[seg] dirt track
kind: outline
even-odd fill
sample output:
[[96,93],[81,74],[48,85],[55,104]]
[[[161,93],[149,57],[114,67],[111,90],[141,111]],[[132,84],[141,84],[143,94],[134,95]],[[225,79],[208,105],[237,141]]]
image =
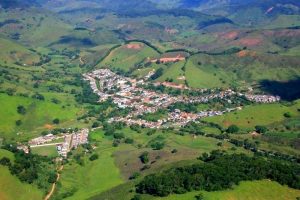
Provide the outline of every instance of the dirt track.
[[57,174],[57,178],[55,182],[54,184],[53,182],[51,189],[44,199],[45,200],[49,200],[54,192],[56,187],[56,185],[60,178],[60,176],[59,172],[62,171],[64,166],[62,165],[58,170]]

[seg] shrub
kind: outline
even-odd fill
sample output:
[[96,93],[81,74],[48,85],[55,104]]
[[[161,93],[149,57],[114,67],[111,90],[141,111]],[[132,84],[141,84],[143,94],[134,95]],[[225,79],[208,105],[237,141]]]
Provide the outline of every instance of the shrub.
[[88,158],[90,159],[88,160],[92,161],[97,160],[99,158],[98,154],[94,154]]
[[134,142],[135,141],[131,138],[126,138],[125,141],[126,144],[133,144]]
[[96,128],[100,126],[100,123],[99,122],[95,122],[92,124],[92,128]]
[[289,118],[291,118],[291,116],[292,118],[291,113],[287,112],[285,114],[284,112],[284,117]]
[[124,134],[125,133],[114,133],[113,136],[115,139],[123,139],[125,137]]
[[255,127],[256,132],[261,133],[261,134],[266,133],[268,129],[266,128],[268,127],[258,125],[256,126]]
[[20,120],[18,120],[14,123],[16,123],[16,126],[21,126],[22,125],[22,121]]
[[170,152],[173,154],[178,152],[178,150],[176,149],[174,149]]
[[21,105],[17,107],[17,112],[22,115],[25,115],[26,113],[26,108],[23,106]]
[[53,120],[53,124],[59,124],[60,122],[61,121],[57,118]]
[[235,125],[230,125],[232,126],[229,126],[227,130],[226,131],[226,132],[231,133],[235,133],[239,132],[239,127]]
[[11,164],[10,159],[6,157],[4,157],[0,160],[0,164],[4,166],[10,166]]
[[135,172],[128,178],[131,180],[138,178],[141,174],[139,172]]
[[140,157],[141,162],[145,164],[149,162],[149,153],[148,152],[144,152],[140,155],[139,159]]

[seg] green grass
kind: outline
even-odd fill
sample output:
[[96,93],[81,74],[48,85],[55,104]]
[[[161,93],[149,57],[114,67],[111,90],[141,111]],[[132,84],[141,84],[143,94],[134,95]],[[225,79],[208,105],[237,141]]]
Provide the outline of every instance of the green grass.
[[60,195],[73,190],[76,191],[73,195],[65,199],[73,200],[77,200],[86,199],[89,197],[96,195],[122,183],[123,183],[119,170],[115,165],[114,158],[111,154],[116,150],[111,147],[111,143],[108,144],[103,144],[94,151],[99,155],[98,159],[92,162],[85,158],[85,162],[84,166],[81,166],[72,161],[71,164],[66,164],[61,175],[60,186],[58,190],[58,194]]
[[298,46],[289,49],[285,52],[281,53],[282,55],[293,56],[298,56],[300,53],[300,45],[296,45]]
[[182,68],[184,65],[185,61],[179,61],[181,62],[177,62],[169,66],[164,70],[164,74],[160,77],[159,76],[158,81],[164,81],[168,78],[169,79],[173,79],[173,80],[175,83],[184,84],[184,80],[180,80],[177,78],[181,78],[179,77],[184,76],[184,71],[183,73]]
[[35,154],[41,155],[44,156],[53,157],[57,157],[58,155],[57,148],[56,150],[56,145],[52,145],[54,146],[49,146],[37,147],[31,148],[32,153]]
[[268,28],[281,28],[290,27],[299,26],[300,24],[300,16],[298,15],[279,15],[274,21],[267,26],[265,27]]
[[284,116],[284,113],[289,112],[296,116],[300,114],[296,111],[299,106],[299,100],[297,104],[289,107],[282,105],[278,103],[270,104],[265,104],[246,106],[240,111],[233,112],[225,114],[225,115],[207,118],[204,119],[205,121],[212,122],[219,124],[225,127],[227,127],[232,124],[234,124],[242,128],[248,128],[252,129],[257,125],[269,125],[276,122],[280,122],[286,119]]
[[194,200],[196,195],[200,193],[204,193],[204,199],[207,200],[293,200],[300,196],[300,191],[289,188],[281,185],[275,182],[272,182],[268,180],[261,180],[263,181],[243,182],[241,183],[232,190],[221,191],[215,192],[191,192],[186,194],[180,195],[172,195],[168,197],[162,198],[152,198],[150,197],[142,199],[148,200],[152,199],[159,200]]
[[185,73],[187,81],[189,86],[193,88],[209,88],[224,87],[228,86],[228,82],[224,81],[228,79],[226,74],[220,69],[216,69],[210,65],[204,66],[199,66],[193,58],[192,58],[187,62],[186,69],[186,73]]
[[129,44],[137,45],[141,45],[140,49],[131,49],[127,48],[127,45],[124,45],[112,51],[98,66],[99,67],[106,67],[108,66],[113,68],[120,69],[126,71],[145,61],[148,57],[154,57],[158,55],[158,53],[151,48],[147,46],[144,44],[136,42],[134,42]]
[[[43,193],[35,187],[32,185],[20,182],[20,180],[16,177],[12,175],[11,174],[7,167],[0,165],[0,199],[3,200],[29,200],[27,199],[35,200],[39,200],[43,198]],[[14,160],[14,156],[11,152],[1,149],[0,150],[0,158],[4,157],[8,157],[12,162]]]
[[[73,106],[71,106],[64,108],[47,100],[43,101],[40,101],[29,98],[17,96],[9,96],[5,94],[0,94],[0,102],[2,106],[0,108],[0,118],[1,122],[0,127],[1,132],[0,133],[2,137],[15,137],[17,132],[27,133],[35,130],[39,128],[43,129],[44,124],[52,124],[52,119],[59,118],[62,123],[70,121],[75,120],[79,109]],[[26,115],[21,115],[17,113],[17,107],[22,104],[27,110]],[[15,122],[18,120],[22,120],[22,124],[20,127],[16,127]]]
[[25,47],[18,43],[11,40],[3,39],[5,38],[0,38],[0,48],[2,49],[0,52],[0,56],[1,60],[0,63],[5,62],[10,64],[11,65],[17,62],[21,63],[23,66],[23,64],[30,65],[34,62],[38,62],[40,60],[38,55],[33,52],[29,50]]

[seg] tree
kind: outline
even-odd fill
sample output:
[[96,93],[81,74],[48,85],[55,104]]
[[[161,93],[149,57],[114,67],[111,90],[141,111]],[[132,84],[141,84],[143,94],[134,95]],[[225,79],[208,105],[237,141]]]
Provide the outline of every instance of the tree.
[[140,155],[139,159],[140,157],[141,162],[145,164],[149,162],[149,153],[148,152],[144,152]]
[[49,183],[55,183],[57,179],[57,174],[55,172],[51,172],[49,175],[48,180]]
[[230,125],[226,131],[226,132],[231,133],[235,133],[239,132],[239,127],[235,125]]
[[289,118],[291,118],[291,113],[287,112],[285,114],[284,112],[284,117]]
[[170,152],[173,154],[177,153],[179,151],[176,149],[174,149]]
[[136,195],[130,200],[141,200],[141,196],[140,195]]
[[45,100],[45,97],[42,95],[38,93],[34,93],[36,94],[32,95],[32,99],[33,98],[43,101]]
[[261,134],[266,133],[268,129],[267,128],[267,127],[259,125],[255,126],[255,128],[256,132],[261,133]]
[[11,163],[9,158],[5,157],[4,157],[0,160],[0,164],[4,166],[11,166]]
[[126,138],[125,141],[126,144],[133,144],[134,142],[135,141],[131,138]]
[[61,121],[57,118],[53,120],[54,125],[55,124],[59,124],[60,122]]
[[97,160],[99,158],[98,154],[92,154],[94,155],[90,156],[89,160],[92,161]]
[[125,133],[114,133],[113,137],[116,139],[123,139],[125,137],[124,134]]
[[16,123],[16,126],[21,126],[22,125],[22,121],[20,120],[18,120],[14,123]]
[[17,107],[17,112],[22,115],[25,115],[26,113],[26,108],[23,106],[21,105]]
[[100,126],[100,123],[99,122],[95,122],[92,124],[92,128],[96,128]]
[[195,199],[198,200],[204,200],[204,197],[202,193],[201,193],[197,195],[196,194]]
[[153,80],[157,79],[158,78],[163,75],[163,70],[164,72],[163,68],[159,68],[150,78]]
[[139,172],[135,172],[128,178],[131,180],[138,178],[141,174]]

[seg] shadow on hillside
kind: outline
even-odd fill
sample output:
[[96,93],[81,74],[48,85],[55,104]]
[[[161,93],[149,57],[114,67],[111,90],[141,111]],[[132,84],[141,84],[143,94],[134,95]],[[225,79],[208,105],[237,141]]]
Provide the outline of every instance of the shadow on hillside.
[[281,97],[283,99],[281,100],[292,101],[298,99],[300,99],[300,77],[299,77],[296,79],[285,82],[275,81],[268,80],[264,80],[260,82],[260,86],[262,90],[273,95],[277,95]]

